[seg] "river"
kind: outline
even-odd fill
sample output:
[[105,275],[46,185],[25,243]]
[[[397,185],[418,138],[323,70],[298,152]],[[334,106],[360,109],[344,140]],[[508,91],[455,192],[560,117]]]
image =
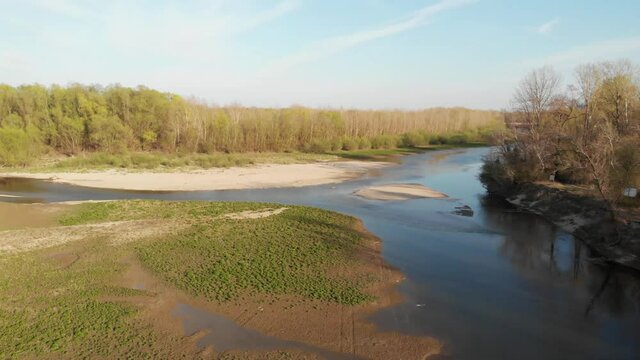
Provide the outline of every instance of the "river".
[[[315,206],[345,213],[361,218],[367,228],[383,240],[383,255],[387,262],[403,271],[407,279],[398,286],[406,301],[401,304],[378,312],[370,318],[383,330],[432,336],[445,342],[447,357],[458,359],[640,359],[640,274],[604,263],[590,252],[588,248],[569,234],[536,215],[520,212],[499,199],[488,196],[477,177],[486,148],[458,150],[436,151],[402,157],[400,165],[379,170],[367,177],[339,184],[297,188],[225,191],[173,192],[143,192],[93,189],[26,179],[0,179],[0,193],[19,197],[4,197],[3,201],[26,202],[144,198],[172,200],[232,200],[274,202]],[[351,192],[365,186],[390,182],[419,183],[448,194],[450,199],[419,199],[400,202],[384,202],[354,197]],[[456,207],[470,206],[474,213],[456,213]]]

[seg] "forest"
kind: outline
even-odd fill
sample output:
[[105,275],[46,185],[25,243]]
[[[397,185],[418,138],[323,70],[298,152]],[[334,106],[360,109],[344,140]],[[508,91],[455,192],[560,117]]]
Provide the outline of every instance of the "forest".
[[640,86],[638,65],[622,60],[581,65],[575,69],[574,76],[565,87],[560,76],[552,67],[545,67],[534,70],[523,79],[515,92],[512,111],[505,114],[508,129],[497,139],[498,149],[496,154],[486,162],[483,177],[512,184],[551,180],[557,183],[587,187],[598,197],[606,201],[615,216],[615,207],[624,201],[624,188],[640,187]]
[[503,123],[501,113],[460,108],[437,108],[418,111],[386,111],[331,109],[315,109],[298,106],[274,109],[236,106],[213,106],[204,102],[154,90],[142,86],[131,88],[115,85],[106,87],[74,84],[65,87],[59,86],[26,85],[15,87],[0,84],[0,166],[26,166],[45,154],[71,155],[99,152],[114,154],[143,151],[167,153],[266,152],[304,151],[320,153],[330,151],[366,149],[383,149],[447,143],[458,144],[483,141]]

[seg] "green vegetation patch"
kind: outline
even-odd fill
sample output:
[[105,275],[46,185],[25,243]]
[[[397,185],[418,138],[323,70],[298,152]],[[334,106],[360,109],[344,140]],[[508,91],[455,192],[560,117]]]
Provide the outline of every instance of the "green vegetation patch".
[[220,301],[232,300],[248,291],[271,294],[290,294],[347,304],[358,304],[369,298],[358,289],[358,283],[345,277],[326,275],[333,266],[345,266],[361,236],[353,228],[353,219],[337,214],[315,209],[294,207],[277,216],[261,219],[220,221],[207,224],[199,224],[175,237],[171,237],[139,249],[140,257],[145,264],[175,285],[196,295]]
[[135,252],[145,266],[167,282],[191,294],[220,302],[228,301],[254,294],[289,295],[344,304],[358,304],[372,299],[363,289],[373,278],[362,270],[356,253],[363,236],[356,228],[355,218],[328,211],[306,207],[290,206],[279,214],[257,219],[227,219],[224,214],[275,209],[284,205],[241,202],[196,202],[118,201],[78,205],[70,214],[63,215],[59,220],[62,225],[77,225],[110,221],[145,219],[165,219],[188,225],[184,230],[114,247],[106,238],[93,237],[56,247],[0,257],[0,358],[171,358],[189,356],[188,349],[180,346],[180,339],[160,334],[139,315],[141,299],[154,294],[119,286],[128,265],[121,260]]
[[355,262],[354,255],[363,236],[355,229],[355,219],[338,213],[306,207],[292,206],[280,214],[258,219],[231,220],[220,217],[225,214],[278,208],[283,205],[235,202],[190,202],[125,201],[119,202],[83,204],[78,212],[61,218],[61,224],[72,225],[95,222],[152,218],[179,218],[191,222],[191,226],[177,234],[172,234],[138,247],[137,251],[142,262],[150,269],[172,284],[195,295],[218,301],[233,300],[246,293],[256,293],[280,295],[299,295],[304,297],[347,304],[359,304],[371,298],[361,290],[367,279],[334,270],[347,269]]
[[428,151],[454,149],[459,148],[466,148],[488,146],[487,142],[477,141],[479,142],[470,142],[455,144],[448,144],[420,145],[394,148],[390,149],[368,149],[330,152],[330,154],[346,159],[368,161],[392,161],[392,159],[398,156],[415,154]]
[[393,157],[403,155],[408,155],[418,153],[426,150],[419,148],[405,148],[383,149],[368,149],[362,150],[340,151],[330,153],[345,159],[370,161],[369,160],[379,161],[383,161],[388,160]]
[[[151,328],[140,323],[135,317],[138,310],[134,305],[117,299],[133,295],[142,295],[146,293],[113,285],[124,269],[124,265],[116,260],[121,253],[95,239],[82,244],[0,258],[0,358],[47,357],[55,353],[74,358],[102,358],[106,357],[135,358],[152,358],[165,355],[162,351],[171,349],[158,345],[158,340]],[[57,251],[77,256],[77,260],[63,267],[51,254]]]
[[144,171],[153,170],[161,171],[239,167],[261,164],[288,164],[335,160],[339,158],[333,155],[296,152],[276,153],[269,152],[259,153],[226,153],[192,154],[185,153],[169,154],[153,152],[110,153],[97,152],[82,154],[67,158],[43,160],[28,167],[19,167],[7,168],[5,170],[39,172],[74,171],[91,170],[123,169]]
[[61,225],[78,225],[101,222],[150,219],[189,219],[206,223],[206,221],[224,214],[255,210],[262,210],[283,206],[277,204],[242,202],[177,201],[143,200],[132,200],[128,201],[117,201],[86,203],[79,205],[77,210],[64,215],[58,220]]
[[60,164],[61,168],[122,167],[148,169],[161,166],[169,168],[186,166],[215,167],[245,165],[258,155],[250,154],[248,159],[235,153],[283,153],[293,151],[320,153],[343,150],[382,149],[445,143],[462,144],[484,136],[502,125],[503,117],[499,112],[452,108],[437,108],[418,111],[389,111],[317,109],[296,106],[288,108],[225,107],[211,106],[141,86],[135,88],[73,84],[68,87],[32,85],[12,86],[0,84],[0,167],[16,167],[37,166],[43,155],[52,156],[98,153],[87,157],[81,156]]

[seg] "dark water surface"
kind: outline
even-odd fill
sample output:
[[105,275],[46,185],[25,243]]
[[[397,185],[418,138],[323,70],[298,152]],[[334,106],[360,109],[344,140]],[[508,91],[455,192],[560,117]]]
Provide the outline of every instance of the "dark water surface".
[[[640,276],[636,273],[602,263],[579,241],[538,216],[519,212],[500,200],[488,197],[477,179],[482,157],[489,150],[479,149],[439,151],[403,157],[401,165],[380,170],[375,176],[340,184],[298,188],[228,191],[174,192],[139,192],[83,188],[34,180],[0,179],[0,194],[22,196],[18,198],[0,198],[4,201],[35,202],[51,202],[71,200],[142,198],[177,200],[193,199],[262,201],[315,206],[347,213],[361,218],[369,230],[383,239],[383,254],[386,261],[402,270],[408,279],[398,287],[408,300],[397,306],[383,310],[371,317],[380,329],[420,335],[429,335],[444,341],[448,352],[454,359],[640,359]],[[364,186],[390,182],[420,183],[450,195],[451,199],[419,199],[402,202],[382,202],[351,196],[353,191]],[[453,213],[465,204],[472,208],[474,215],[467,211]]]

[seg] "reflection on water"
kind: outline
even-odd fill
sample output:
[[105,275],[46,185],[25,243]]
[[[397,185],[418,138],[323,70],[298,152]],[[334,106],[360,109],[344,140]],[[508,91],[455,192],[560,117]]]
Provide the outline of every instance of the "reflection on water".
[[434,153],[428,158],[427,163],[430,165],[437,165],[451,157],[453,155],[463,154],[466,150],[453,150],[445,152],[443,151]]
[[[477,176],[486,148],[434,152],[403,157],[401,165],[380,170],[379,175],[341,184],[289,189],[155,193],[89,189],[37,181],[12,181],[0,183],[0,193],[47,201],[135,198],[231,200],[265,201],[316,206],[350,214],[361,218],[369,230],[384,240],[383,254],[386,260],[403,271],[408,279],[398,287],[408,301],[373,315],[371,319],[382,329],[432,336],[444,340],[451,355],[456,359],[640,359],[640,283],[638,274],[601,262],[580,242],[538,216],[517,211],[502,200],[486,196]],[[451,195],[451,199],[419,199],[402,202],[383,202],[355,197],[350,194],[360,187],[391,182],[419,183]],[[455,211],[469,207],[474,216],[461,216]]]
[[[597,305],[608,313],[618,315],[630,314],[637,317],[640,304],[640,284],[637,271],[625,269],[614,264],[607,264],[601,259],[594,255],[584,243],[577,241],[569,234],[565,233],[541,218],[529,219],[531,215],[515,211],[506,210],[501,212],[484,211],[485,221],[492,226],[503,230],[504,239],[498,249],[499,253],[510,260],[512,267],[527,277],[550,278],[555,282],[565,282],[574,286],[586,286],[588,295],[583,298],[588,300],[574,305],[582,309],[586,318]],[[502,201],[486,197],[484,206],[496,206],[495,203]],[[528,221],[523,221],[518,217],[525,217]]]

